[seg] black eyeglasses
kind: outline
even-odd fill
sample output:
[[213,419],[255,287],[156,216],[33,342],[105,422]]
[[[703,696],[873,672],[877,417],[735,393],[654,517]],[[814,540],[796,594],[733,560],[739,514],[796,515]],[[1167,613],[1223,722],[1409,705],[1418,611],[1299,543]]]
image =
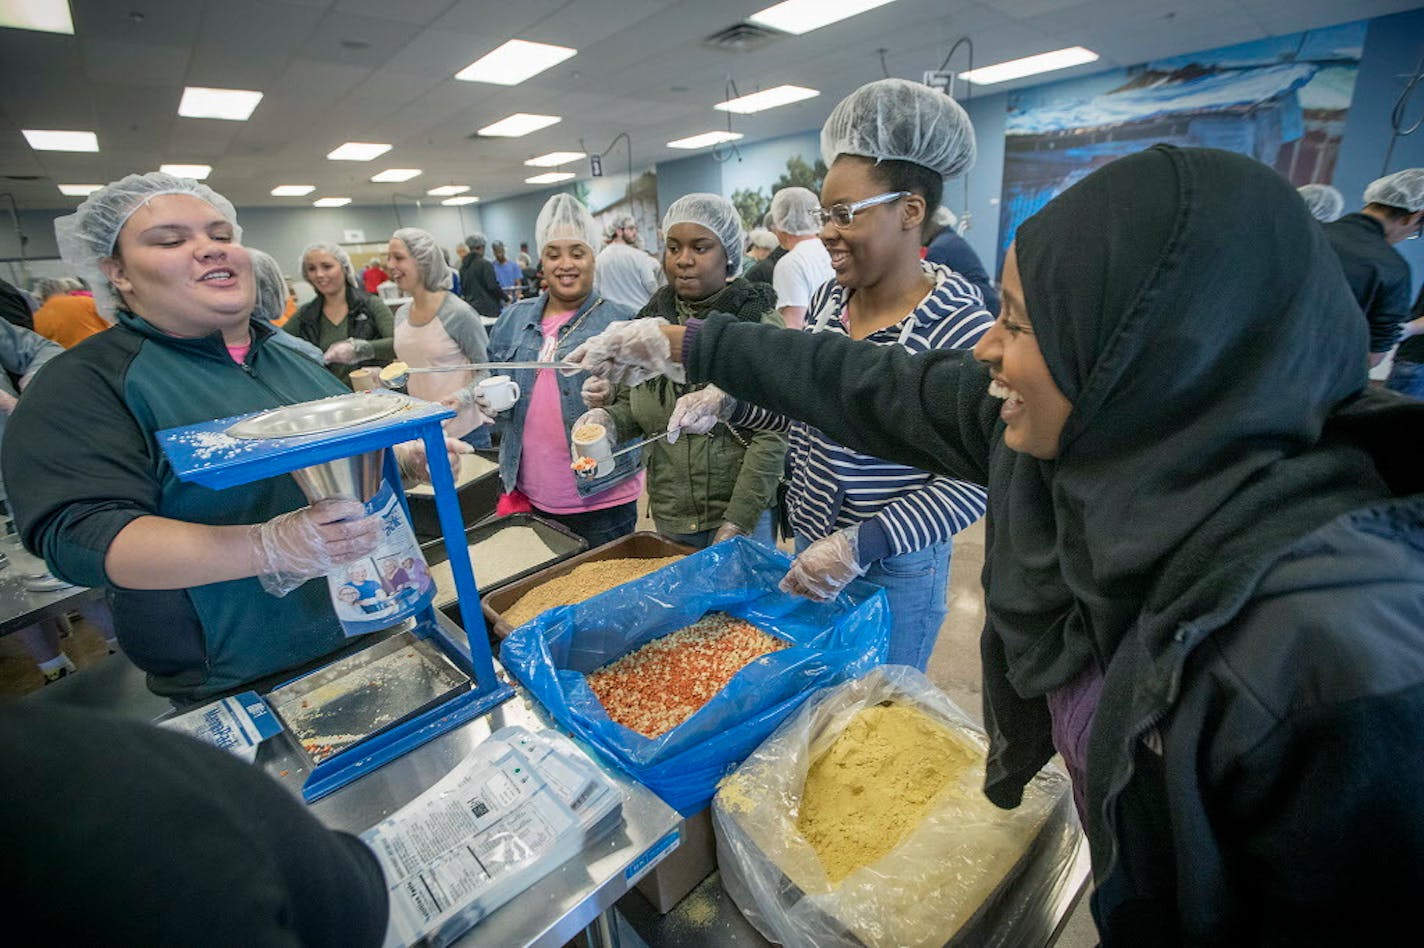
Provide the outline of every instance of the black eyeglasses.
[[871,207],[892,203],[910,195],[910,191],[895,191],[881,194],[849,204],[841,203],[817,209],[815,213],[819,223],[822,227],[831,222],[840,229],[852,225],[855,214]]

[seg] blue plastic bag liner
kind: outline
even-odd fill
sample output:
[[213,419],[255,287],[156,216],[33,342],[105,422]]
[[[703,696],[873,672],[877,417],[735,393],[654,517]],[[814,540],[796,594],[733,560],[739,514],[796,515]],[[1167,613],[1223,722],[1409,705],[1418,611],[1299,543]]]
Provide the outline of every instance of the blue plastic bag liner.
[[379,490],[365,505],[367,513],[381,517],[382,535],[377,547],[371,554],[337,568],[326,577],[333,606],[346,636],[355,636],[383,630],[416,613],[433,603],[436,587],[400,499],[388,481],[383,481]]
[[[864,581],[855,581],[832,603],[819,603],[780,592],[776,586],[791,565],[789,556],[743,537],[715,545],[646,576],[576,604],[551,609],[517,629],[502,643],[501,661],[562,724],[685,816],[696,814],[708,804],[719,780],[734,768],[815,690],[858,677],[887,658],[891,614],[884,590]],[[687,626],[713,611],[726,612],[790,643],[791,647],[762,656],[741,670],[724,689],[683,724],[652,740],[611,721],[584,676],[657,638]]]

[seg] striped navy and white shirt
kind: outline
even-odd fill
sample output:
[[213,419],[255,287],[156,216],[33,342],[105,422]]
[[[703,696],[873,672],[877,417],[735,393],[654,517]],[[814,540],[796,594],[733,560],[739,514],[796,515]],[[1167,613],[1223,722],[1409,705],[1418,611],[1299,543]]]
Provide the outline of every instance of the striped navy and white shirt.
[[[792,525],[797,535],[813,541],[856,523],[875,518],[885,531],[892,555],[906,554],[946,540],[984,515],[987,495],[983,487],[858,453],[828,438],[817,428],[742,402],[731,420],[734,425],[789,432],[789,464],[792,473],[788,501]],[[936,285],[926,298],[899,323],[877,330],[864,340],[880,345],[900,345],[913,353],[939,349],[970,349],[993,323],[977,288],[945,266],[921,263]],[[843,314],[848,292],[832,279],[812,296],[804,331],[850,333]]]

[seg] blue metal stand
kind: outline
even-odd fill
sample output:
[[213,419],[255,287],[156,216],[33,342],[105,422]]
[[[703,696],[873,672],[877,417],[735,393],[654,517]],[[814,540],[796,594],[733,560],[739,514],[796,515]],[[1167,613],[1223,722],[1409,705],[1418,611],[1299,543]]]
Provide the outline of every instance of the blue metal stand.
[[[440,623],[433,604],[421,609],[414,634],[432,642],[473,679],[475,688],[397,727],[357,744],[314,767],[303,788],[303,795],[310,803],[453,728],[483,714],[514,695],[512,689],[497,678],[483,620],[452,473],[441,461],[446,455],[442,422],[455,413],[439,405],[391,392],[372,392],[363,397],[399,399],[398,411],[366,423],[321,434],[258,440],[227,439],[225,431],[248,414],[158,432],[158,441],[180,479],[218,490],[282,475],[298,469],[391,446],[419,438],[425,443],[437,512],[453,576],[467,640],[465,646],[449,636]],[[401,484],[393,452],[387,452],[384,461],[385,476],[393,485]],[[408,522],[410,515],[403,491],[397,491]]]

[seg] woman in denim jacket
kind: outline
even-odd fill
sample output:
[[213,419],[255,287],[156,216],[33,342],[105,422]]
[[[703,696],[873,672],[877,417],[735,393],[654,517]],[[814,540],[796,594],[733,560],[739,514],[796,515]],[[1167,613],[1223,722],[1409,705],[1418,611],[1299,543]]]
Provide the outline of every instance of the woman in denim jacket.
[[[525,495],[536,514],[564,525],[596,547],[632,532],[637,519],[637,501],[645,485],[639,450],[620,456],[611,474],[589,480],[574,477],[571,467],[571,429],[585,409],[580,393],[583,378],[549,369],[510,371],[522,397],[498,418],[500,438],[500,473],[504,490]],[[557,361],[614,321],[634,318],[631,310],[598,296],[593,287],[596,249],[601,242],[598,226],[584,206],[567,194],[558,194],[547,201],[536,222],[536,240],[548,288],[545,293],[507,307],[490,333],[489,355],[495,361]],[[615,398],[626,403],[630,390],[619,386]],[[476,402],[486,414],[493,414],[481,395]]]

